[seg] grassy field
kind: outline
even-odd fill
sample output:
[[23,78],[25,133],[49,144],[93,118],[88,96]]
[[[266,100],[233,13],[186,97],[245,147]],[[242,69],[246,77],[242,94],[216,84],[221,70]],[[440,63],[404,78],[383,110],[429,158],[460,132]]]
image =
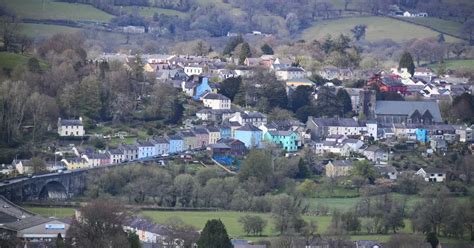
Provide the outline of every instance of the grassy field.
[[126,6],[122,8],[129,13],[133,13],[133,12],[137,11],[140,16],[147,18],[152,18],[155,13],[169,15],[174,15],[179,16],[181,17],[186,15],[186,13],[174,10],[152,7],[144,7],[138,6],[134,7],[130,6]]
[[[355,25],[363,24],[367,25],[367,29],[365,39],[369,41],[376,41],[386,39],[391,39],[397,42],[401,42],[416,38],[436,37],[439,33],[431,30],[427,28],[404,22],[384,17],[376,17],[372,16],[370,17],[356,17],[325,21],[316,22],[313,26],[303,31],[302,38],[308,41],[323,38],[328,35],[337,36],[340,34],[353,35],[350,31]],[[445,36],[447,42],[458,42],[459,39],[449,36]]]
[[[243,238],[251,240],[270,239],[279,232],[274,230],[274,224],[270,213],[255,213],[228,211],[204,212],[176,211],[143,211],[138,214],[147,217],[149,217],[157,223],[165,224],[169,218],[178,217],[184,221],[185,223],[193,226],[200,230],[203,228],[208,219],[220,219],[224,223],[231,238]],[[240,217],[246,215],[259,216],[267,220],[267,225],[263,233],[263,237],[251,237],[247,236],[242,229],[241,225],[238,221]],[[62,217],[72,216],[74,213],[74,209],[70,208],[55,208],[33,207],[26,207],[26,209],[38,214],[49,217],[51,216]],[[318,228],[318,233],[324,233],[330,225],[331,220],[331,216],[303,216],[303,219],[307,221],[316,221]],[[391,234],[385,235],[375,234],[369,235],[363,233],[355,235],[351,235],[351,240],[377,240],[383,242],[389,240]],[[412,233],[409,220],[405,220],[405,227],[399,232],[406,233]],[[453,239],[441,238],[442,243],[462,243],[467,241]]]
[[[3,69],[3,68],[8,69],[12,69],[18,65],[21,64],[26,64],[30,56],[13,53],[7,52],[0,52],[0,68]],[[47,65],[44,61],[40,60],[40,66],[46,69]]]
[[20,24],[19,25],[19,29],[21,33],[30,37],[35,38],[42,37],[42,38],[51,36],[58,33],[74,33],[82,30],[83,29],[63,26],[58,25],[36,24],[26,23],[22,23]]
[[75,4],[60,2],[56,2],[52,0],[0,0],[0,3],[15,12],[18,18],[49,19],[57,19],[80,20],[91,20],[95,21],[108,22],[114,16],[95,8],[90,5],[80,4]]
[[402,19],[405,20],[428,27],[445,32],[445,33],[457,36],[461,36],[461,33],[462,23],[457,22],[438,18],[430,17],[426,17],[422,18],[406,18]]
[[[446,68],[449,69],[455,70],[465,68],[473,69],[474,67],[474,59],[469,59],[471,60],[449,60],[445,61]],[[431,68],[436,71],[438,64],[434,63],[436,64],[430,64],[427,66]]]

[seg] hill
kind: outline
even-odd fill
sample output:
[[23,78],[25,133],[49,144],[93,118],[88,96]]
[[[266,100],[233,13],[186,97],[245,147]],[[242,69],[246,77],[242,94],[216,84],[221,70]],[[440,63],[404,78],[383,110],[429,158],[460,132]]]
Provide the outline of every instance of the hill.
[[[464,60],[446,60],[445,63],[446,69],[453,70],[457,70],[466,68],[466,69],[470,68],[474,68],[474,60],[472,59],[468,59]],[[436,70],[438,66],[437,62],[433,64],[430,64],[427,66],[434,70]]]
[[83,4],[75,4],[60,2],[56,2],[52,0],[4,0],[0,0],[0,4],[5,6],[16,14],[18,18],[23,19],[23,18],[40,19],[54,19],[77,20],[85,20],[92,21],[107,22],[111,20],[113,16],[89,5]]
[[[306,40],[320,39],[328,35],[336,36],[340,34],[351,34],[350,30],[356,25],[363,24],[367,25],[367,29],[365,39],[371,42],[386,39],[391,39],[397,42],[407,41],[414,38],[419,38],[434,37],[440,34],[439,33],[424,27],[386,17],[367,16],[369,17],[355,17],[332,20],[328,20],[316,22],[313,26],[303,31],[301,37]],[[461,40],[451,36],[445,36],[447,42],[457,42]]]

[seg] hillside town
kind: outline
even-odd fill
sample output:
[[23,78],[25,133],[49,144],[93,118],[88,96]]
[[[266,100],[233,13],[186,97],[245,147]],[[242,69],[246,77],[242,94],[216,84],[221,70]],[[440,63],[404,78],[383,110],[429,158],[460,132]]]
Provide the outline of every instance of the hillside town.
[[474,248],[474,0],[254,0],[0,0],[0,248],[413,248]]

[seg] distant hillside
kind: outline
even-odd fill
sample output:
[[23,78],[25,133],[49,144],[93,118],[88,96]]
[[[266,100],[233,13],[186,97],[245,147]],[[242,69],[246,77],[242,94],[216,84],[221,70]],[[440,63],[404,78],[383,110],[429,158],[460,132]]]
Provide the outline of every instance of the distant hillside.
[[[372,16],[368,17],[355,17],[322,21],[316,22],[313,26],[303,31],[301,37],[306,40],[320,39],[328,35],[336,36],[342,34],[351,35],[350,31],[355,25],[362,24],[367,25],[367,29],[365,39],[369,41],[376,41],[386,39],[391,39],[397,42],[401,42],[416,38],[436,37],[439,33],[424,27],[400,21],[385,17],[379,17]],[[451,36],[445,36],[447,42],[459,42],[460,40]]]
[[23,19],[23,18],[42,19],[56,19],[81,20],[107,22],[111,20],[114,16],[88,5],[82,4],[73,4],[61,2],[57,2],[50,0],[0,0],[0,4],[5,6],[16,14],[18,18]]

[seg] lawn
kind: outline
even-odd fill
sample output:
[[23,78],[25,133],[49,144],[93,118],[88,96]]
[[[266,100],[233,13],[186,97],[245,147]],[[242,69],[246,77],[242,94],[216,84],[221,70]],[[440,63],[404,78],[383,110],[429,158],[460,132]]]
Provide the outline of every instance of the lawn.
[[[317,22],[311,27],[302,32],[302,38],[308,41],[324,38],[328,35],[335,36],[342,34],[348,35],[352,37],[351,29],[356,25],[362,24],[367,25],[366,35],[365,39],[372,42],[387,39],[391,39],[397,42],[401,42],[416,38],[436,37],[439,33],[431,30],[427,28],[389,18],[372,16],[370,17],[355,17],[326,21],[321,21]],[[446,35],[445,38],[447,42],[458,42],[459,39]]]
[[56,2],[52,0],[0,0],[0,3],[13,11],[19,19],[25,18],[40,19],[55,19],[78,20],[87,20],[104,22],[108,22],[113,16],[107,13],[97,9],[90,5],[82,4],[76,4],[61,2]]
[[[20,64],[25,64],[29,61],[30,56],[13,53],[7,52],[0,52],[0,68],[4,69],[3,68],[11,70]],[[42,68],[46,68],[47,66],[46,62],[40,60],[40,65]]]
[[[457,70],[459,69],[466,68],[470,69],[474,68],[474,59],[469,59],[471,60],[446,60],[445,63],[447,69]],[[433,64],[430,64],[427,66],[434,70],[436,70],[438,66],[437,62]]]
[[19,25],[19,29],[21,33],[28,36],[33,38],[37,38],[42,37],[40,38],[50,37],[58,33],[75,33],[80,31],[83,29],[57,25],[37,24],[26,23],[22,23],[20,24]]
[[146,18],[152,18],[155,13],[160,14],[169,15],[173,16],[174,15],[181,17],[185,16],[186,14],[185,12],[175,11],[177,10],[158,8],[154,7],[130,6],[124,6],[123,9],[129,13],[133,13],[134,11],[138,11],[139,15]]

